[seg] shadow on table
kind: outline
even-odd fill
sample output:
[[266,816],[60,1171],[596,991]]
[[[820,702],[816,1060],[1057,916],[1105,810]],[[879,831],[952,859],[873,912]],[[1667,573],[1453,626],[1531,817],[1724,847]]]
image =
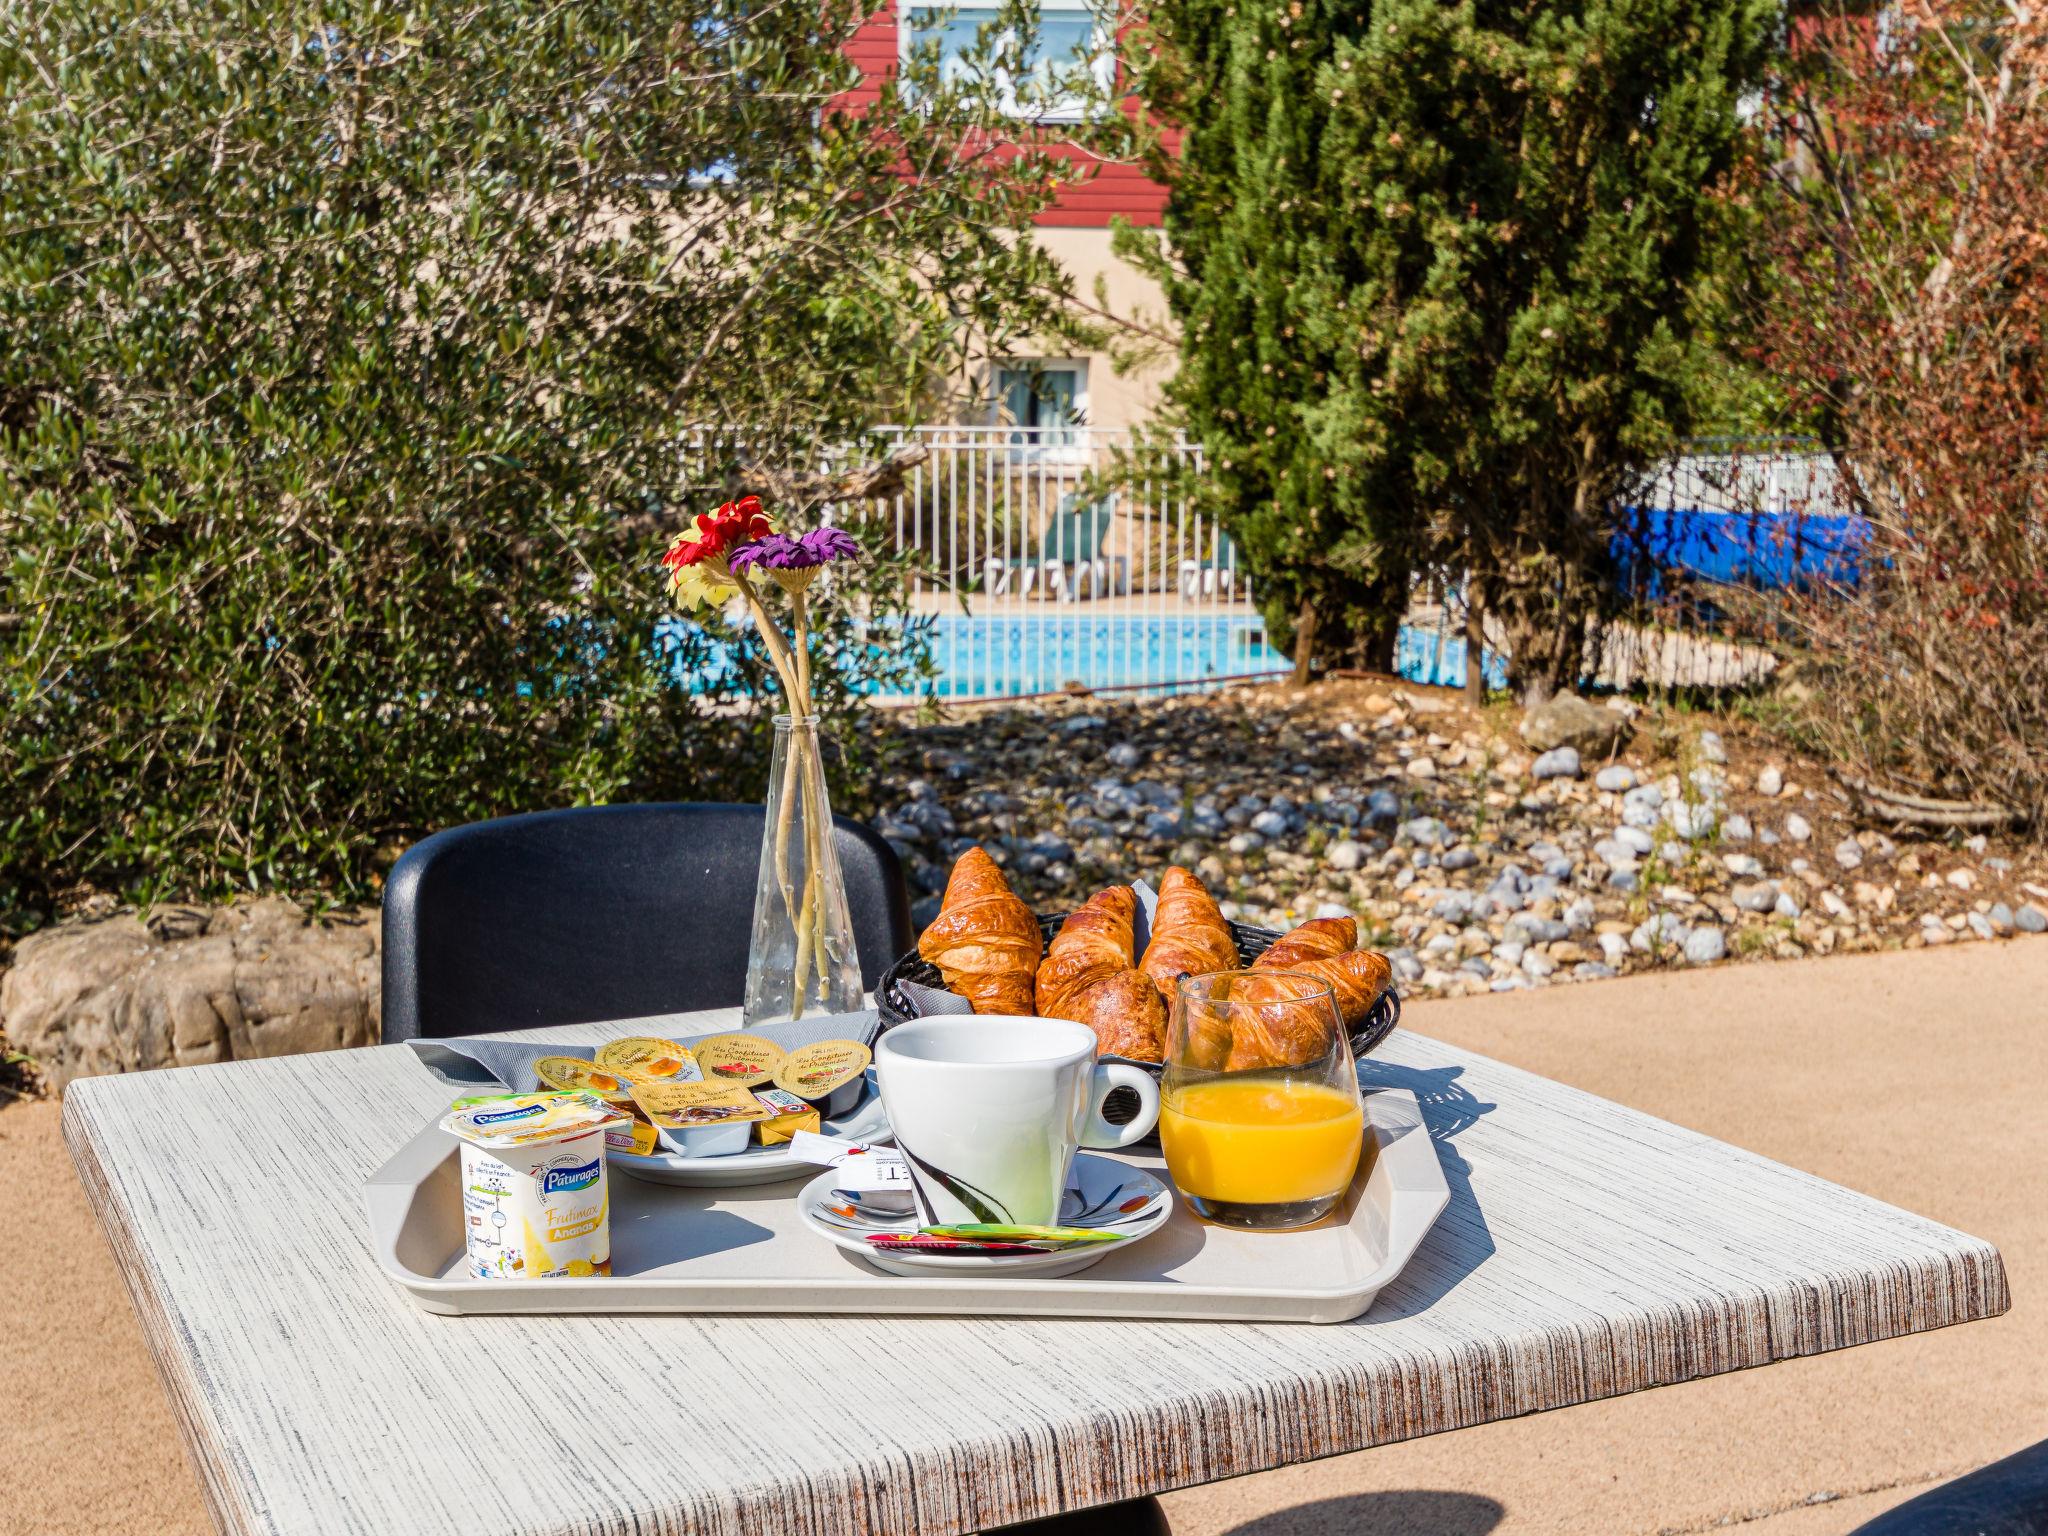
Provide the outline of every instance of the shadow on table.
[[1232,1528],[1227,1536],[1482,1536],[1498,1527],[1505,1514],[1504,1506],[1492,1499],[1463,1492],[1417,1489],[1377,1491],[1332,1498],[1272,1512]]
[[1422,1245],[1394,1283],[1384,1289],[1362,1322],[1378,1323],[1422,1312],[1446,1295],[1496,1251],[1470,1183],[1470,1167],[1452,1140],[1498,1106],[1478,1099],[1458,1082],[1465,1069],[1461,1066],[1414,1068],[1366,1057],[1357,1064],[1362,1087],[1404,1089],[1415,1095],[1437,1152],[1449,1190],[1449,1202]]

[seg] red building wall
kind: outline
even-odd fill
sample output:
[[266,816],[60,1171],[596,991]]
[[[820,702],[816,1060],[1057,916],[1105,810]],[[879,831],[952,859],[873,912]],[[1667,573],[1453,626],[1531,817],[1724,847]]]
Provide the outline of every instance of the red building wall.
[[[1053,227],[1106,227],[1118,214],[1141,226],[1158,225],[1166,201],[1166,190],[1133,165],[1100,162],[1078,150],[1054,150],[1064,158],[1091,166],[1090,173],[1064,191],[1058,201],[1034,220],[1038,225]],[[867,83],[847,95],[847,105],[859,107],[879,96],[879,81],[895,74],[901,57],[895,0],[891,0],[862,24],[848,44],[847,54],[860,68]],[[1126,111],[1140,110],[1135,98],[1126,98]]]

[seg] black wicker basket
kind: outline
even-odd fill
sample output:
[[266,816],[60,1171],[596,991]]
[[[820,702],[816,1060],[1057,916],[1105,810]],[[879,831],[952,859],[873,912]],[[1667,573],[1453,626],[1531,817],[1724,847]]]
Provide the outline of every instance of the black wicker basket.
[[[875,990],[882,1031],[919,1016],[899,984],[905,979],[940,989],[945,985],[940,972],[914,950],[901,957],[884,972]],[[1397,1025],[1401,1011],[1398,991],[1391,982],[1350,1036],[1354,1056],[1363,1057],[1383,1042]],[[1248,967],[1282,935],[1276,930],[1232,922],[1230,926],[1240,961]],[[1049,943],[1070,913],[1039,915],[1045,940]],[[1129,1062],[1158,1076],[1162,1067],[1156,1062],[1135,1062],[1110,1054],[1101,1060]],[[1137,1101],[1136,1093],[1129,1093],[1133,1107]]]

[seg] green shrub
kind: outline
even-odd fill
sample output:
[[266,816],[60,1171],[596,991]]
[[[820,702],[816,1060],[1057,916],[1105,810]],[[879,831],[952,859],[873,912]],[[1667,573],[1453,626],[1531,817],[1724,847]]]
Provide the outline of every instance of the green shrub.
[[[13,7],[0,16],[0,929],[30,921],[79,883],[146,898],[258,885],[362,893],[398,847],[441,825],[549,805],[664,796],[750,798],[760,792],[761,710],[768,673],[743,646],[735,673],[696,694],[675,679],[708,659],[703,633],[662,655],[657,557],[667,532],[757,471],[799,469],[870,424],[916,411],[976,346],[1049,325],[1064,279],[1016,232],[1069,174],[1035,154],[986,154],[1001,117],[988,93],[926,79],[915,109],[891,86],[857,112],[844,109],[855,6],[746,7],[729,0],[582,4],[108,0],[89,7]],[[852,689],[915,681],[917,646],[861,644],[857,622],[902,619],[902,560],[886,554],[841,592],[821,628],[827,706]],[[752,450],[694,475],[681,445],[686,423],[711,423]],[[841,778],[858,790],[858,739]]]

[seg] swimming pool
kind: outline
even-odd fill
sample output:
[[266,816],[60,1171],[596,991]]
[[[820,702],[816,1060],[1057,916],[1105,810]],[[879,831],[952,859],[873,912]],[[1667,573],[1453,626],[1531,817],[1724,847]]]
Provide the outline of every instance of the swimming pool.
[[[930,688],[941,698],[1003,698],[1059,691],[1074,682],[1089,688],[1201,688],[1227,678],[1283,675],[1291,670],[1290,658],[1270,646],[1263,621],[1255,614],[1094,615],[1058,612],[1022,616],[942,615],[920,621],[936,672]],[[1462,686],[1465,665],[1463,637],[1445,636],[1440,656],[1436,631],[1403,625],[1397,639],[1396,672],[1406,680],[1427,685]],[[684,674],[691,691],[705,691],[728,664],[715,656]],[[1491,652],[1486,658],[1489,683],[1504,687],[1505,667]]]
[[[1263,620],[1253,614],[1091,617],[1086,615],[1053,614],[1011,618],[960,615],[935,618],[931,631],[932,656],[939,673],[933,688],[942,697],[1001,697],[1056,691],[1072,681],[1094,689],[1127,686],[1205,686],[1219,679],[1288,673],[1292,660],[1269,644]],[[1397,639],[1396,672],[1406,680],[1426,685],[1463,686],[1466,644],[1461,636],[1445,636],[1440,655],[1436,631],[1403,625]],[[1506,686],[1503,659],[1488,653],[1485,666],[1491,686]]]
[[1267,644],[1264,623],[1254,615],[1092,616],[1081,614],[1048,614],[1014,618],[980,615],[953,615],[936,617],[930,630],[931,656],[939,672],[933,688],[942,697],[999,697],[1056,691],[1073,681],[1092,688],[1179,684],[1201,686],[1215,679],[1286,670],[1290,661]]

